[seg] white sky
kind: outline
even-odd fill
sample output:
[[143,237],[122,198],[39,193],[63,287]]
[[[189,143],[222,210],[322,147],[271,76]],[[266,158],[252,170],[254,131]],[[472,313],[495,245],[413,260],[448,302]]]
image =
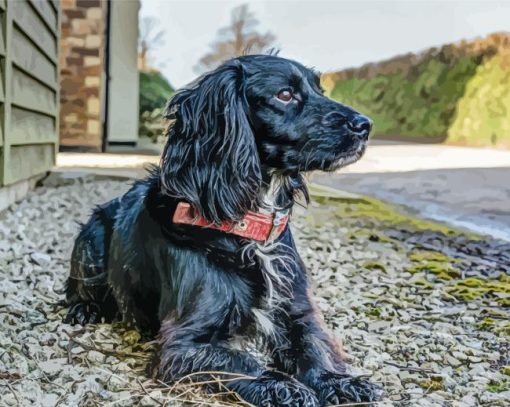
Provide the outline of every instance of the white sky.
[[276,37],[276,45],[281,51],[280,55],[298,60],[308,66],[313,66],[324,72],[376,61],[400,54],[463,39],[469,39],[497,31],[510,31],[510,0],[423,1],[419,0],[395,1],[381,0],[377,1],[347,0],[326,1],[298,0],[261,1],[209,0],[141,0],[140,16],[152,16],[160,19],[160,28],[165,31],[164,44],[153,52],[153,60],[174,87],[180,87],[194,79],[197,75],[194,69],[198,61],[209,49],[209,45],[216,38],[217,30],[230,22],[230,11],[234,7],[247,2],[259,21],[259,31],[270,30]]

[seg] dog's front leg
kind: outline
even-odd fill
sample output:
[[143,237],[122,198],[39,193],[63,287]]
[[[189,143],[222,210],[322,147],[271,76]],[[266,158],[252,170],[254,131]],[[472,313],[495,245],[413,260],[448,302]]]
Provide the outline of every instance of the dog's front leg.
[[289,326],[288,330],[289,346],[280,348],[273,355],[276,367],[293,375],[315,391],[322,405],[334,404],[368,402],[378,401],[382,393],[381,388],[364,379],[351,376],[346,373],[346,366],[342,359],[342,352],[340,347],[331,337],[327,331],[315,305],[306,288],[306,284],[302,284],[300,294],[298,286],[293,305],[289,314]]
[[[253,405],[263,407],[318,407],[319,403],[313,391],[287,374],[266,370],[252,354],[231,348],[227,338],[218,340],[219,332],[213,333],[211,339],[209,336],[214,328],[196,318],[192,321],[177,321],[170,319],[163,322],[160,335],[159,377],[170,383],[187,376],[196,381],[211,381],[212,376],[224,378],[223,387],[235,392],[243,399]],[[220,385],[207,387],[215,391],[220,390]]]

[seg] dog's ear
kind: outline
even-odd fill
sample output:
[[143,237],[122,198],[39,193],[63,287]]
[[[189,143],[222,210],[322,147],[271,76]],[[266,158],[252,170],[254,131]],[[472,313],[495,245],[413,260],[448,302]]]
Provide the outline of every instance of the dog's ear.
[[161,178],[164,191],[169,195],[189,202],[204,218],[214,223],[239,220],[252,208],[259,192],[261,181],[260,165],[253,133],[248,118],[248,107],[244,91],[243,69],[239,61],[232,60],[202,77],[194,84],[188,88],[178,92],[170,101],[167,112],[167,117],[175,122],[169,126],[168,137],[161,161]]

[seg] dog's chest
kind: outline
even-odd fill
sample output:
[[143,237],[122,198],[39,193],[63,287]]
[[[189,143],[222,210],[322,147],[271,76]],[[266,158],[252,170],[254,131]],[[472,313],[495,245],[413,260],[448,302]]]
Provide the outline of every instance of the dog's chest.
[[282,253],[282,245],[276,244],[270,246],[252,245],[252,260],[255,260],[244,276],[249,280],[248,285],[252,288],[249,306],[243,308],[243,316],[245,329],[241,329],[243,335],[247,332],[255,336],[273,337],[278,331],[287,312],[293,297],[294,281],[293,267],[294,259],[286,253]]

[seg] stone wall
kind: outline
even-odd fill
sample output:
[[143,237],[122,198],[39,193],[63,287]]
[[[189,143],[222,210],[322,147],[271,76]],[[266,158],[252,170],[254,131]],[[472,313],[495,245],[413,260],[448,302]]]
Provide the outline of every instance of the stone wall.
[[107,6],[106,1],[94,0],[61,0],[62,13],[60,55],[60,83],[61,87],[60,100],[61,104],[60,117],[60,145],[64,147],[83,147],[90,150],[101,150],[103,134],[102,116],[104,92],[105,50],[106,39],[105,32],[107,12]]

